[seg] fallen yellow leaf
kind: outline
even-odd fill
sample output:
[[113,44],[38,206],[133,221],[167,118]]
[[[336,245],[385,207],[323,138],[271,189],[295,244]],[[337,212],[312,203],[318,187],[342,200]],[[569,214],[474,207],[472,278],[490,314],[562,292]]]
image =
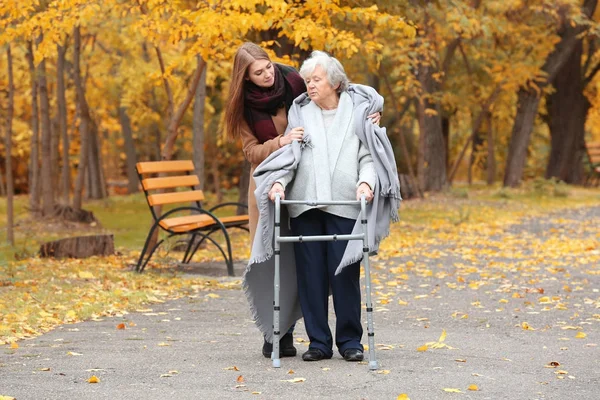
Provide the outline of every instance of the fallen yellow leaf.
[[460,389],[456,388],[444,388],[443,391],[453,393],[462,393],[462,391]]
[[78,276],[79,274],[79,278],[84,279],[93,279],[95,278],[93,274],[91,272],[87,271],[79,271]]
[[410,400],[407,394],[405,393],[401,393],[403,394],[398,395],[397,400]]
[[91,383],[99,383],[100,381],[98,377],[94,375],[88,379],[88,382]]
[[18,349],[19,347],[19,345],[15,342],[11,342],[10,348],[13,349]]
[[73,352],[67,352],[67,355],[72,356],[79,356],[83,355],[81,353]]
[[445,329],[443,329],[442,333],[439,339],[438,338],[438,342],[444,342],[446,338],[446,333]]
[[122,330],[126,329],[126,327],[124,323],[121,323],[117,325],[116,329],[118,330]]
[[586,337],[587,335],[586,333],[582,332],[578,332],[575,336],[575,338],[582,339]]
[[477,385],[476,384],[472,384],[468,386],[467,390],[472,391],[479,391],[479,389]]
[[523,330],[535,330],[535,329],[531,327],[528,323],[524,321],[525,322],[522,322],[521,326]]
[[549,297],[547,296],[543,296],[545,297],[542,297],[537,301],[542,304],[551,303],[551,301]]
[[237,378],[237,382],[240,383],[244,382],[244,379],[242,375],[239,375]]
[[224,368],[224,370],[230,370],[239,371],[239,370],[237,366],[234,366],[230,367]]
[[424,352],[428,350],[428,346],[426,345],[424,345],[417,348],[418,353],[419,352]]
[[295,378],[287,380],[282,380],[282,382],[298,383],[305,382],[306,380],[306,378]]

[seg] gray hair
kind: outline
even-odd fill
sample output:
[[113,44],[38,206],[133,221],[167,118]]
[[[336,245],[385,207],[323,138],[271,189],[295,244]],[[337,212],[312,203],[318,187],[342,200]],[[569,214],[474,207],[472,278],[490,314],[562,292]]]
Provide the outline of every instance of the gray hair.
[[308,59],[305,60],[302,65],[299,72],[303,79],[308,78],[314,71],[317,65],[320,65],[326,73],[329,83],[334,87],[339,84],[337,91],[339,93],[347,90],[350,82],[341,63],[337,59],[322,51],[313,51]]

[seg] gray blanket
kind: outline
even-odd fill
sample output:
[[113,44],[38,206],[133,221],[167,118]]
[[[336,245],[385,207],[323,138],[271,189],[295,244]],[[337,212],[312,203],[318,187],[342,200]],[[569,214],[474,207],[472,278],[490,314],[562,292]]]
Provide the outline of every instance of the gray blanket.
[[[268,341],[272,342],[273,326],[273,276],[274,272],[273,249],[274,206],[267,196],[272,184],[298,166],[303,147],[311,145],[310,134],[305,134],[302,142],[295,141],[273,153],[258,166],[254,173],[257,188],[255,194],[260,215],[250,259],[244,275],[243,287],[249,302],[252,314],[259,329]],[[399,182],[393,150],[385,129],[372,123],[366,116],[383,109],[383,99],[373,88],[352,84],[347,91],[353,100],[355,132],[363,144],[368,147],[373,159],[378,178],[373,200],[367,207],[369,247],[370,253],[376,253],[381,240],[389,235],[389,223],[398,220],[398,210],[401,199]],[[281,249],[280,331],[284,333],[302,316],[298,299],[293,244],[283,242]],[[341,262],[335,273],[339,274],[345,266],[362,259],[362,241],[349,241]],[[288,127],[304,126],[302,119],[301,107],[311,102],[307,95],[304,94],[295,99],[288,116]],[[285,208],[282,206],[281,235],[290,235]],[[352,233],[362,233],[362,227],[358,220]]]

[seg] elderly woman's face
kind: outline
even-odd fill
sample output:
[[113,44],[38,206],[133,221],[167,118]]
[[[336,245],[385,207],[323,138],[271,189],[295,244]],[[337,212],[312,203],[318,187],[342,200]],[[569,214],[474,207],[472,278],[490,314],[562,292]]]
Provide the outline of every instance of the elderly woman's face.
[[270,60],[259,59],[261,60],[256,60],[249,65],[248,70],[248,79],[255,84],[260,87],[267,88],[273,86],[275,77],[274,72],[274,66]]
[[322,66],[317,65],[311,75],[305,79],[308,95],[316,104],[323,108],[325,106],[337,106],[337,101],[339,97],[336,91],[337,88],[332,86],[328,80],[327,75]]

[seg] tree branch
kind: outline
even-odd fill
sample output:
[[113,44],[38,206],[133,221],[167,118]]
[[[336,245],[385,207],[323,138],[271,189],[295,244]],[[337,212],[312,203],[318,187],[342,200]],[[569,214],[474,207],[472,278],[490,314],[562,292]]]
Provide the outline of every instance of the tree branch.
[[167,139],[163,148],[162,155],[163,159],[168,160],[171,158],[175,141],[177,136],[177,128],[183,117],[186,110],[194,97],[199,82],[207,63],[202,59],[200,55],[197,55],[197,67],[189,83],[186,96],[182,103],[178,106],[177,111],[173,114],[171,116],[168,127],[168,134]]
[[458,167],[463,158],[467,148],[474,139],[478,132],[483,122],[484,118],[489,111],[489,109],[500,93],[500,89],[503,82],[500,82],[496,87],[493,92],[483,105],[482,109],[475,122],[473,126],[472,133],[467,141],[464,145],[459,156],[455,161],[448,179],[450,183],[451,183],[458,169]]

